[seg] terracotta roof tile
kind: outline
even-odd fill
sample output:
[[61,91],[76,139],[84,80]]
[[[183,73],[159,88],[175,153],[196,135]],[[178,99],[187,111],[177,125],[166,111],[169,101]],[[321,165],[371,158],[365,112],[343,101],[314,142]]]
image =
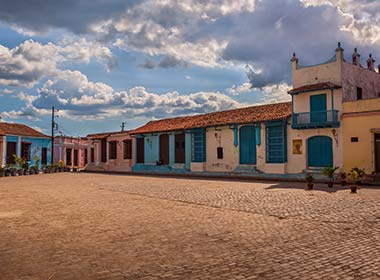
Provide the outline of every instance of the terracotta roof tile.
[[50,137],[30,127],[23,124],[11,123],[0,122],[0,135],[11,135],[24,136],[35,137],[46,138],[50,138]]
[[325,83],[320,83],[309,85],[302,86],[297,88],[293,88],[293,89],[288,91],[289,94],[295,94],[312,91],[335,88],[335,89],[340,88],[342,87],[333,83],[327,82],[323,82]]
[[135,134],[156,132],[160,132],[180,130],[195,128],[236,124],[252,123],[259,122],[280,120],[289,118],[291,115],[291,102],[284,102],[286,103],[269,104],[236,109],[226,111],[222,111],[199,115],[158,120],[149,122],[143,126],[131,131],[131,134]]
[[86,136],[87,138],[96,139],[102,139],[112,135],[127,134],[129,134],[130,131],[117,131],[113,132],[108,132],[93,134],[89,134]]

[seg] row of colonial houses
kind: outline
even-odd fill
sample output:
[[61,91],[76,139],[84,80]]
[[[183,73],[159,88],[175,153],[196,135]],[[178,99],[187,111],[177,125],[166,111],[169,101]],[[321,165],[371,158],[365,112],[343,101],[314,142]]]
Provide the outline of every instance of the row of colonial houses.
[[[198,115],[155,120],[133,130],[91,134],[84,138],[56,137],[54,141],[54,162],[62,161],[67,165],[97,171],[156,173],[189,173],[268,174],[297,174],[316,171],[328,166],[336,166],[348,172],[353,166],[363,169],[368,173],[380,173],[380,64],[375,70],[375,62],[370,54],[364,66],[360,62],[360,55],[355,48],[350,62],[344,58],[344,50],[339,44],[332,58],[321,64],[303,67],[294,53],[291,60],[292,74],[292,89],[283,94],[292,97],[290,102],[262,105]],[[9,133],[2,133],[0,122],[0,144],[1,164],[11,160],[11,154],[21,155],[30,150],[41,156],[44,162],[49,162],[50,155],[49,151],[50,143],[48,137],[35,131],[26,133],[26,127],[17,127]],[[24,132],[25,136],[20,136],[20,130]]]
[[380,72],[375,69],[374,60],[370,54],[365,67],[360,63],[360,55],[355,48],[351,62],[344,59],[344,51],[339,43],[333,57],[324,63],[311,66],[302,66],[294,53],[291,60],[293,89],[283,93],[291,96],[291,102],[263,105],[192,116],[188,116],[151,121],[136,130],[88,135],[89,154],[92,156],[87,165],[87,170],[133,172],[188,173],[210,172],[242,174],[268,173],[273,174],[297,174],[320,169],[327,166],[337,166],[347,171],[354,167],[365,169],[367,173],[380,172]]

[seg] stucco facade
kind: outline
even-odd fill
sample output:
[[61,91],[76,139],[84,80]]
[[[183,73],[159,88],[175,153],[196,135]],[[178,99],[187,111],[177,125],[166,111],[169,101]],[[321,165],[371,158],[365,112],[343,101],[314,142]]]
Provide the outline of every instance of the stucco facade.
[[344,149],[344,169],[347,171],[354,167],[363,168],[368,175],[374,172],[379,173],[380,159],[379,153],[380,133],[380,98],[354,101],[343,103],[343,109],[344,113],[343,118],[343,123],[344,137],[343,141]]
[[73,137],[59,136],[54,138],[54,164],[58,164],[60,160],[63,161],[65,166],[73,168],[83,168],[87,165],[88,159],[87,148],[88,142],[87,138],[81,137]]
[[[97,135],[87,135],[88,141],[87,143],[88,147],[88,163],[85,170],[92,171],[126,172],[130,172],[132,168],[134,160],[133,159],[134,155],[133,151],[134,139],[130,135],[128,131],[122,132],[114,132]],[[124,151],[129,148],[128,152]]]

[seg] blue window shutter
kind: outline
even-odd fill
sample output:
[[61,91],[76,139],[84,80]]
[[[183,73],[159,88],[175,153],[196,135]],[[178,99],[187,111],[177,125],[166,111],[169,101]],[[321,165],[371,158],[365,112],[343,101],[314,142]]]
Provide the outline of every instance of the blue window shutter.
[[203,128],[199,129],[194,129],[192,132],[192,162],[205,162],[206,160],[206,130]]
[[256,131],[256,143],[259,147],[261,144],[261,128],[260,123],[259,125],[255,127]]
[[287,126],[286,122],[272,122],[266,124],[266,163],[285,163],[287,160]]

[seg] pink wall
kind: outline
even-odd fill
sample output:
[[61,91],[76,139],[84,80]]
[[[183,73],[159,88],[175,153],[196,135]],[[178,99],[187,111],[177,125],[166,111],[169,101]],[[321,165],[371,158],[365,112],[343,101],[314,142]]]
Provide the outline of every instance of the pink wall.
[[367,99],[376,98],[380,97],[380,74],[362,67],[348,63],[344,63],[342,71],[342,83],[344,95],[343,98],[343,102],[356,100],[356,87],[361,87],[363,90],[363,99]]
[[1,135],[0,137],[0,166],[4,165],[3,164],[3,140]]
[[[86,166],[85,155],[85,150],[87,150],[88,141],[87,138],[69,137],[64,136],[60,136],[55,138],[54,143],[54,163],[57,164],[61,159],[66,166],[77,167],[82,168]],[[67,160],[67,150],[71,149],[71,165]],[[74,157],[76,149],[78,152],[78,165],[74,165],[75,162]]]
[[[88,139],[88,156],[89,162],[85,170],[96,171],[100,171],[123,172],[130,172],[133,165],[133,158],[134,156],[133,151],[134,141],[131,137],[128,131],[123,132],[117,132],[111,133],[106,137],[107,143],[107,147],[106,151],[107,155],[107,162],[101,162],[101,138],[97,137],[91,138],[90,136]],[[128,139],[132,139],[132,155],[132,159],[124,159],[124,148],[123,141]],[[109,159],[109,142],[113,141],[117,141],[117,155],[116,159]],[[94,148],[94,162],[91,162],[91,148]]]

